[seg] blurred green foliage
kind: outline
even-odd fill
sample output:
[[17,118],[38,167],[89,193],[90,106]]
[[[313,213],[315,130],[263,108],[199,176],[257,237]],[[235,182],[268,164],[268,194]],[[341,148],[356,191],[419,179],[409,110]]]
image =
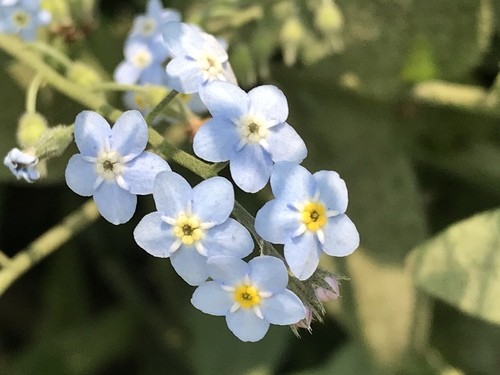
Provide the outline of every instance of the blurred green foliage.
[[[135,245],[131,234],[140,217],[154,209],[151,197],[142,198],[133,221],[117,228],[101,220],[20,279],[0,299],[0,373],[11,374],[347,374],[500,374],[500,297],[500,89],[492,90],[500,61],[500,2],[495,0],[375,0],[308,1],[304,0],[250,0],[175,1],[163,3],[182,10],[184,18],[228,39],[232,66],[245,88],[264,83],[276,84],[286,93],[290,108],[290,122],[308,144],[309,155],[304,164],[311,170],[334,169],[347,181],[350,198],[348,213],[358,227],[362,241],[361,248],[348,259],[326,259],[323,266],[348,277],[341,284],[342,299],[329,304],[325,324],[313,322],[313,334],[302,332],[303,339],[295,339],[289,329],[273,327],[264,340],[255,344],[242,344],[228,331],[222,318],[207,316],[194,309],[188,301],[193,290],[177,277],[166,260],[153,259]],[[30,187],[15,181],[6,168],[0,170],[0,249],[11,257],[84,201],[64,187],[63,172],[69,154],[49,162],[47,179]],[[58,47],[72,58],[90,65],[105,79],[122,59],[122,44],[134,15],[143,12],[145,1],[72,1],[57,17],[69,17],[83,34],[75,42],[57,39]],[[15,146],[15,126],[24,109],[24,92],[34,72],[0,52],[0,155]],[[475,108],[485,103],[465,102],[465,106],[449,104],[443,97],[455,97],[455,86],[423,101],[413,94],[420,83],[432,80],[455,84],[488,94],[490,110]],[[82,107],[45,86],[39,94],[38,109],[52,125],[71,123]],[[334,3],[332,27],[324,32],[328,19],[319,21],[317,8]],[[242,196],[250,211],[255,212],[269,196],[264,191],[257,202]],[[108,98],[114,105],[121,105],[118,94]],[[83,2],[87,13],[76,16]],[[93,8],[98,16],[88,18]]]

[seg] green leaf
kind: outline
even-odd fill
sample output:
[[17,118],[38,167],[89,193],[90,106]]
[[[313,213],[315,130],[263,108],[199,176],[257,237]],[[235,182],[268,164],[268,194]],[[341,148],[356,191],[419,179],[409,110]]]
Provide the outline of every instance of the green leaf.
[[500,209],[476,215],[453,225],[429,241],[415,249],[413,256],[414,277],[416,284],[428,293],[449,303],[469,314],[500,325]]

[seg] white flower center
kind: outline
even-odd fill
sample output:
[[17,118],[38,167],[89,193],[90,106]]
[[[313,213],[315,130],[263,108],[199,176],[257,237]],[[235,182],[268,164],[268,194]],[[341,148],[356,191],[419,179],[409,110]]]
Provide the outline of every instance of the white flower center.
[[150,52],[146,49],[141,49],[137,51],[136,52],[132,58],[132,63],[139,68],[145,68],[150,65],[152,60],[152,56]]
[[261,144],[266,150],[268,149],[267,138],[269,131],[264,120],[261,119],[256,116],[246,115],[238,120],[236,120],[236,124],[239,130],[241,136],[241,140],[238,149],[242,148],[245,144]]
[[143,19],[138,28],[139,29],[139,33],[144,36],[147,37],[151,36],[153,34],[157,27],[156,21],[153,18],[149,17],[145,17],[147,18]]
[[25,28],[26,27],[30,24],[31,19],[31,15],[28,13],[22,10],[16,10],[12,15],[12,20],[15,25],[21,29]]
[[226,81],[224,74],[224,69],[218,57],[208,52],[203,52],[197,59],[197,60],[203,73],[203,79],[206,81],[221,80]]
[[112,180],[116,180],[122,173],[124,169],[124,161],[121,155],[114,151],[107,152],[103,151],[99,153],[96,159],[95,165],[97,174],[103,179],[108,181]]

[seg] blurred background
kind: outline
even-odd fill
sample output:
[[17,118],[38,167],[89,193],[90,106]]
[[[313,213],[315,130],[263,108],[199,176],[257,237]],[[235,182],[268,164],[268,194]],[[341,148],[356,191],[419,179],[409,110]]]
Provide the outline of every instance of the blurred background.
[[[100,219],[23,276],[0,297],[0,374],[347,374],[500,374],[500,123],[500,0],[336,0],[191,0],[163,1],[164,6],[180,10],[183,18],[228,41],[230,61],[242,87],[247,90],[259,84],[277,84],[289,99],[290,122],[307,143],[309,154],[303,164],[312,171],[326,169],[338,171],[348,185],[350,201],[347,213],[361,232],[361,247],[347,259],[324,259],[322,266],[341,275],[341,299],[327,303],[324,322],[313,321],[311,334],[305,329],[297,339],[287,327],[272,327],[262,342],[241,344],[228,330],[223,319],[206,315],[193,308],[189,301],[193,290],[177,276],[166,259],[154,259],[136,245],[131,233],[141,218],[155,209],[151,197],[140,197],[137,212],[129,223],[116,227]],[[108,81],[123,56],[123,44],[135,16],[144,12],[146,1],[75,0],[41,2],[53,12],[53,26],[42,36],[74,60],[84,61]],[[63,157],[49,161],[47,177],[32,185],[16,181],[7,168],[0,169],[0,249],[10,258],[86,201],[68,190],[63,178],[65,163],[76,150],[73,144]],[[25,92],[33,73],[0,50],[0,155],[15,147],[16,124],[24,110]],[[71,124],[82,107],[46,85],[39,93],[37,109],[52,124]],[[190,124],[177,123],[160,127],[170,141],[190,152]],[[237,199],[253,214],[272,196],[267,188],[255,196],[236,191]],[[199,178],[171,162],[172,168],[196,184]],[[119,94],[109,94],[110,102],[124,109]]]

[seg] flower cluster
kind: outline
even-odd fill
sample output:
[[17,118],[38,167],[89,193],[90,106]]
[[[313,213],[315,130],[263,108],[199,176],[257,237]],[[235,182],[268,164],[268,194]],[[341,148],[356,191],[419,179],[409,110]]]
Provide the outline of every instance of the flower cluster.
[[36,33],[39,27],[49,23],[51,19],[51,15],[40,8],[40,0],[2,0],[0,3],[0,33],[17,34],[23,39],[27,41],[34,41],[36,37]]
[[[70,158],[65,173],[67,185],[77,194],[93,198],[101,215],[112,224],[123,224],[131,219],[136,209],[137,195],[152,195],[157,209],[142,218],[133,233],[136,243],[154,257],[169,258],[173,268],[186,283],[197,287],[191,301],[196,308],[208,314],[225,317],[229,329],[242,341],[257,341],[263,338],[271,324],[310,328],[311,319],[318,314],[317,305],[339,297],[338,283],[331,274],[317,270],[321,254],[344,256],[351,254],[359,245],[359,236],[355,226],[346,214],[348,200],[346,184],[335,171],[320,171],[313,174],[299,164],[308,156],[305,142],[287,121],[289,109],[286,97],[280,89],[271,85],[258,86],[246,92],[237,85],[224,44],[196,27],[182,23],[177,12],[163,8],[159,0],[149,0],[146,14],[137,17],[125,44],[125,60],[115,69],[115,81],[124,84],[133,83],[163,85],[154,89],[163,94],[158,96],[151,90],[142,97],[128,97],[143,111],[142,102],[156,102],[170,90],[186,94],[197,94],[212,117],[194,134],[193,151],[199,158],[212,162],[228,162],[231,176],[236,186],[249,194],[263,190],[269,180],[274,197],[257,212],[254,225],[252,218],[240,222],[230,217],[235,211],[234,188],[230,181],[219,176],[206,179],[193,187],[180,175],[172,171],[166,161],[155,152],[145,151],[148,141],[148,125],[140,111],[134,110],[125,111],[112,127],[100,114],[85,110],[75,118],[74,139],[80,152]],[[3,161],[17,177],[32,182],[40,177],[35,167],[39,158],[14,148]],[[255,246],[252,234],[261,253],[246,262],[242,259],[251,256]],[[283,256],[271,245],[283,244]],[[294,278],[289,290],[289,274]],[[18,0],[24,6],[28,1]]]

